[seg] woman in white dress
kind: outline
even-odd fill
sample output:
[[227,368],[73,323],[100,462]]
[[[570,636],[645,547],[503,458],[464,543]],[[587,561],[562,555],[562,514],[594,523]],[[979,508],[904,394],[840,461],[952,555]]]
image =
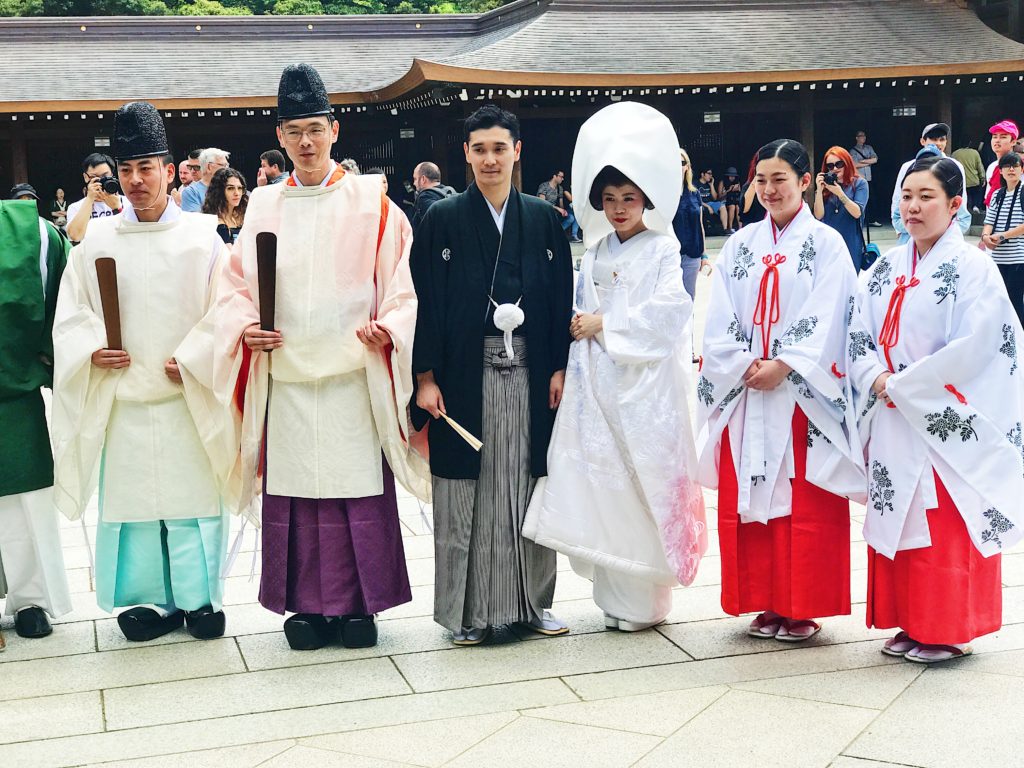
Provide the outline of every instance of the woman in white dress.
[[576,314],[569,327],[573,337],[564,392],[548,454],[549,475],[534,496],[522,533],[529,539],[568,555],[574,571],[593,580],[594,600],[604,612],[606,626],[624,631],[640,631],[661,622],[671,609],[673,585],[691,583],[707,543],[702,494],[695,481],[696,459],[686,395],[690,372],[692,303],[684,288],[677,244],[670,225],[680,196],[680,175],[663,172],[678,161],[677,139],[669,120],[651,107],[622,102],[602,110],[582,127],[574,156],[573,177],[577,190],[588,192],[589,204],[580,216],[588,244],[576,290]]
[[882,255],[860,285],[848,342],[849,368],[868,478],[868,499],[864,533],[868,548],[867,626],[901,630],[883,646],[882,652],[924,664],[969,655],[971,639],[1000,629],[1002,616],[1001,553],[1021,540],[1024,469],[1021,425],[1024,420],[1024,379],[1019,368],[1016,343],[1023,331],[992,258],[965,242],[955,218],[964,194],[963,175],[949,158],[919,159],[903,179],[899,211],[912,240]]

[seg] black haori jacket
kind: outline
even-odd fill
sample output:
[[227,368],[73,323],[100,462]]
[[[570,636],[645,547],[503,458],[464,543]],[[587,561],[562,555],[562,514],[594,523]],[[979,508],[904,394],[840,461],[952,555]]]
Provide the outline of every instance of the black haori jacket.
[[[442,394],[447,414],[472,434],[482,436],[484,316],[487,308],[494,253],[484,253],[484,247],[497,249],[498,235],[482,194],[474,183],[465,192],[432,204],[415,237],[412,248],[411,267],[419,304],[413,355],[414,373],[432,371]],[[546,456],[555,414],[548,406],[550,377],[566,367],[570,342],[569,325],[572,314],[572,269],[570,248],[553,207],[541,199],[523,195],[513,188],[507,203],[501,254],[518,253],[521,273],[529,374],[531,475],[546,476]],[[412,418],[417,430],[429,422],[430,471],[437,476],[452,479],[477,479],[480,469],[480,456],[442,420],[435,420],[413,403]]]

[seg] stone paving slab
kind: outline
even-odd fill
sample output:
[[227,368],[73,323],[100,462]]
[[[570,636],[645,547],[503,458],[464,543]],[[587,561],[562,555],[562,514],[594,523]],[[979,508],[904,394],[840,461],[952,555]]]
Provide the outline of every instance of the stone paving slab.
[[[74,612],[59,621],[51,637],[31,642],[15,636],[10,617],[0,618],[9,646],[0,656],[0,766],[35,768],[294,768],[396,768],[467,765],[674,766],[756,765],[760,768],[932,768],[1024,765],[1018,754],[1024,733],[1024,547],[1003,556],[1004,628],[974,642],[974,656],[931,669],[879,654],[886,633],[863,626],[867,555],[861,532],[864,508],[851,504],[852,616],[825,618],[823,631],[801,647],[746,636],[748,617],[727,617],[721,612],[716,493],[704,491],[710,546],[693,586],[674,590],[674,606],[665,624],[633,636],[606,629],[587,582],[559,555],[554,611],[572,627],[570,635],[546,639],[520,627],[504,628],[480,648],[454,648],[448,632],[432,622],[434,572],[432,513],[399,488],[399,506],[413,599],[379,616],[380,643],[373,649],[328,648],[314,653],[292,653],[281,632],[282,619],[257,603],[260,566],[257,537],[249,528],[226,583],[227,633],[224,639],[200,643],[181,630],[149,644],[128,643],[112,618],[96,606],[86,538],[95,544],[95,500],[80,523],[61,522]],[[711,281],[698,278],[697,329],[701,329]]]

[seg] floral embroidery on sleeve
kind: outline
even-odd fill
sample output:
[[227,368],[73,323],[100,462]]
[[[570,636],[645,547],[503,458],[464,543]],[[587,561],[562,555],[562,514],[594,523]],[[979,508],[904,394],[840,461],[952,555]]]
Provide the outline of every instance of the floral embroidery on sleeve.
[[750,269],[753,267],[755,259],[753,253],[745,244],[741,243],[738,247],[737,254],[733,265],[732,276],[735,279],[743,279],[748,277]]
[[814,245],[813,235],[809,234],[803,245],[799,256],[798,273],[806,271],[813,277],[813,272],[814,260],[816,253]]
[[749,347],[749,340],[746,336],[743,330],[738,316],[734,312],[733,318],[727,329],[728,333],[733,337],[735,341]]
[[1011,325],[1007,324],[1002,324],[1002,331],[1003,343],[999,351],[1008,357],[1012,362],[1009,375],[1013,375],[1017,368],[1017,354],[1015,338],[1015,333]]
[[989,527],[981,533],[982,542],[993,542],[1001,549],[1003,545],[999,536],[1013,529],[1014,525],[1004,515],[994,508],[990,508],[982,514],[989,522]]
[[946,407],[942,413],[936,413],[926,414],[926,419],[929,424],[927,428],[928,433],[937,436],[944,443],[953,433],[959,433],[963,442],[967,442],[972,436],[978,441],[978,436],[972,424],[978,414],[973,414],[968,417],[964,418],[951,407]]
[[937,270],[931,277],[939,280],[942,284],[932,292],[940,299],[937,303],[942,303],[945,299],[951,295],[955,298],[956,294],[956,289],[959,277],[955,260],[940,265]]
[[802,318],[793,323],[781,337],[781,342],[782,346],[791,346],[797,344],[811,336],[818,323],[818,319],[815,315],[806,318]]
[[876,346],[872,337],[867,331],[854,331],[849,334],[849,354],[854,361],[867,355],[867,350],[876,351]]
[[888,258],[884,258],[879,260],[871,275],[868,285],[869,293],[879,296],[882,294],[882,287],[891,283],[892,265]]
[[744,389],[744,385],[740,384],[729,391],[722,401],[719,406],[719,411],[723,413],[726,408]]
[[714,397],[714,386],[710,380],[701,375],[698,381],[696,391],[698,399],[707,406],[713,405]]
[[869,496],[873,509],[884,515],[885,511],[895,511],[892,501],[895,496],[895,490],[887,468],[876,460],[872,460],[872,475]]

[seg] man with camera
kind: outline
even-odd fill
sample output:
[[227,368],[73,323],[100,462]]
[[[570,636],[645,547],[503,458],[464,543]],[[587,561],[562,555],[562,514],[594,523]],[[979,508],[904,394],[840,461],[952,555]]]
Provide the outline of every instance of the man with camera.
[[79,242],[84,238],[90,220],[101,217],[112,216],[120,212],[125,204],[124,198],[119,194],[120,190],[114,173],[114,162],[110,157],[101,153],[92,153],[85,158],[82,165],[84,180],[86,184],[86,197],[70,205],[67,212],[66,231],[71,242]]

